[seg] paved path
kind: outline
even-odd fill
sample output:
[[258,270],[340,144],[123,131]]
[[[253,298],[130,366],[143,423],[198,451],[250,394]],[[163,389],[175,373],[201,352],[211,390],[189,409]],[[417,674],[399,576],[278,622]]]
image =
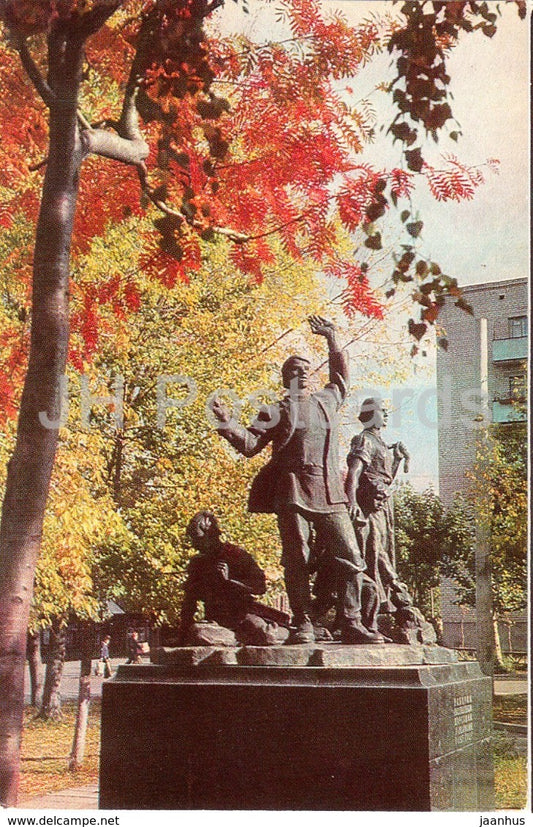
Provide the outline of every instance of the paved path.
[[33,797],[20,802],[17,809],[32,809],[41,810],[45,809],[54,810],[94,810],[98,809],[98,789],[96,785],[89,785],[84,787],[68,789],[52,793],[46,795]]
[[[64,665],[63,674],[61,684],[61,696],[63,700],[76,700],[78,696],[80,665],[80,661],[67,661]],[[94,698],[100,698],[102,693],[103,678],[91,674],[91,696]],[[26,664],[25,683],[25,702],[29,704],[30,698],[29,691],[30,683],[28,666]],[[126,662],[126,657],[120,658],[111,658],[112,671],[115,672],[118,666]],[[96,664],[97,659],[93,659],[93,671]]]
[[521,679],[495,679],[495,695],[506,695],[527,694],[528,690],[528,683],[526,679],[519,678]]

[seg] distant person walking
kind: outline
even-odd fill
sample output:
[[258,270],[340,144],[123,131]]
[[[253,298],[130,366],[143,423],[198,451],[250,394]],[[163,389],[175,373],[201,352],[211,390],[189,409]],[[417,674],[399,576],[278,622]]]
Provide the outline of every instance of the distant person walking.
[[127,664],[138,664],[142,662],[143,646],[139,639],[138,630],[131,630],[127,633],[129,634],[128,645],[128,657]]
[[100,663],[103,674],[104,679],[112,676],[111,662],[110,661],[109,644],[111,639],[109,635],[105,635],[101,643],[100,659]]

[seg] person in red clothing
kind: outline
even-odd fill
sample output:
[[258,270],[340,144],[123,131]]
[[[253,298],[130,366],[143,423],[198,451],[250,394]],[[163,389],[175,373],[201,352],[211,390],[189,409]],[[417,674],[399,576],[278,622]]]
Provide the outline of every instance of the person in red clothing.
[[256,601],[253,596],[266,593],[266,579],[264,573],[250,554],[235,544],[221,541],[218,521],[212,512],[201,511],[192,518],[185,533],[198,553],[190,562],[184,587],[185,595],[180,614],[179,640],[182,645],[193,639],[196,644],[201,642],[202,625],[194,622],[199,601],[204,603],[205,620],[233,631],[238,642],[254,645],[271,645],[284,642],[288,636],[288,616]]

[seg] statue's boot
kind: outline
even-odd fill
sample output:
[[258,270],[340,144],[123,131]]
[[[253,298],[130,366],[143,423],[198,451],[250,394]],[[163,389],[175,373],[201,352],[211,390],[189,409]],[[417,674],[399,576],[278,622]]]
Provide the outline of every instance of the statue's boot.
[[308,571],[307,566],[297,559],[290,559],[285,565],[285,585],[293,617],[293,627],[287,644],[308,644],[316,642],[311,616],[311,607],[312,603]]
[[349,619],[344,621],[341,634],[341,642],[347,644],[383,644],[386,642],[384,637],[381,633],[368,630],[363,624],[360,618]]
[[294,617],[296,629],[292,631],[287,642],[289,644],[309,644],[315,642],[315,633],[312,621],[308,614]]
[[[349,644],[385,644],[385,639],[379,631],[367,628],[362,621],[361,608],[364,577],[362,571],[352,571],[346,586],[346,600],[339,607],[342,613],[341,632],[341,642]],[[346,613],[347,604],[350,604],[350,611]],[[344,565],[344,569],[349,567]]]

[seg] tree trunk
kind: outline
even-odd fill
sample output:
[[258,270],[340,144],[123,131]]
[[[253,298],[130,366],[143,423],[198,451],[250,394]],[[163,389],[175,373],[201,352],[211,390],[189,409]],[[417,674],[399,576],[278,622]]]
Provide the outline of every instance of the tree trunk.
[[504,662],[500,636],[497,616],[493,616],[494,649],[494,659],[495,667],[500,671],[506,671]]
[[[27,628],[36,562],[40,546],[44,514],[57,445],[61,379],[65,371],[69,334],[68,311],[69,263],[72,232],[82,154],[77,125],[77,103],[82,70],[83,41],[69,36],[67,27],[57,25],[49,34],[48,82],[58,100],[51,105],[49,150],[37,229],[34,256],[31,336],[28,366],[21,400],[15,449],[8,466],[0,529],[0,805],[15,806],[17,796],[24,697],[24,670]],[[54,420],[55,428],[45,426]]]
[[476,598],[475,604],[476,616],[476,656],[483,673],[493,677],[496,658],[495,645],[496,641],[494,632],[493,615],[492,587],[490,529],[482,515],[483,511],[491,506],[486,503],[480,503],[480,514],[476,527],[475,558]]
[[39,630],[38,632],[29,633],[27,641],[27,658],[29,666],[30,684],[30,702],[32,706],[37,707],[41,706],[43,686],[43,666],[41,654],[41,634]]
[[93,648],[93,624],[84,622],[82,630],[82,656],[80,664],[80,674],[77,713],[72,747],[69,759],[69,771],[77,771],[82,765],[84,757],[91,694],[90,689],[90,682]]
[[64,623],[61,619],[54,619],[50,632],[50,647],[46,666],[45,679],[40,716],[45,719],[58,720],[61,716],[61,696],[60,689],[66,650],[66,645]]
[[153,627],[153,619],[150,626],[149,637],[150,648],[152,652],[161,646],[161,631],[159,627]]
[[507,637],[508,649],[508,653],[511,654],[513,653],[513,647],[512,634],[513,622],[509,621],[507,625]]

